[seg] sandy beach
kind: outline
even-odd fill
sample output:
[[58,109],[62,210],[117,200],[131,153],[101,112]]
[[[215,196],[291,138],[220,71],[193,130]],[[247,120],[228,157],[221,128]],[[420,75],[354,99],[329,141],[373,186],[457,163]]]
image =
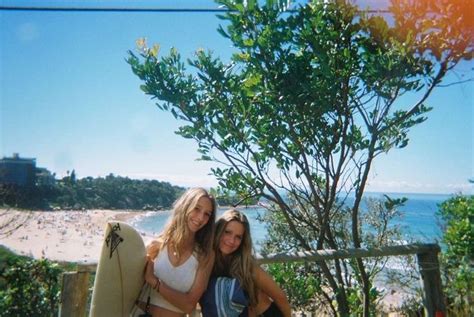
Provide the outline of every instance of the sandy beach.
[[[107,221],[118,220],[130,223],[136,217],[143,216],[145,212],[118,211],[108,210],[64,211],[21,211],[0,209],[0,244],[20,255],[26,255],[37,259],[44,258],[56,261],[73,262],[88,264],[93,264],[98,262]],[[145,245],[153,238],[141,232]]]

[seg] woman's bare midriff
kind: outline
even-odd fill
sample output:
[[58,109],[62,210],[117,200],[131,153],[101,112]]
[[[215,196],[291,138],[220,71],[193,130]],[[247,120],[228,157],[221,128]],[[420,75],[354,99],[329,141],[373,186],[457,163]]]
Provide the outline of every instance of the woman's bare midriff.
[[[150,304],[149,311],[153,317],[184,317],[185,315],[184,313],[180,313],[172,311],[169,310],[158,306],[152,305],[151,306]],[[138,305],[142,310],[145,310],[146,305],[147,304],[143,302],[139,302]]]

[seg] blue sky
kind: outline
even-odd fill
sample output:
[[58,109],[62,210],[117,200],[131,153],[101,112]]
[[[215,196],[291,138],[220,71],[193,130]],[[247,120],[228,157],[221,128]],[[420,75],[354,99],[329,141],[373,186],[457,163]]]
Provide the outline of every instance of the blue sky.
[[[112,173],[133,178],[157,179],[185,186],[212,186],[216,184],[209,172],[213,163],[196,161],[197,155],[195,143],[173,134],[179,123],[168,114],[158,111],[153,102],[139,90],[140,82],[125,61],[127,50],[134,50],[136,38],[146,37],[149,43],[159,43],[164,54],[174,45],[184,56],[191,56],[197,48],[210,49],[224,59],[228,59],[232,50],[230,43],[216,32],[219,21],[213,13],[112,13],[0,11],[0,156],[9,156],[17,152],[23,157],[35,157],[38,166],[47,168],[61,177],[74,168],[79,178],[90,176],[102,176]],[[372,170],[369,191],[439,193],[474,192],[467,179],[474,177],[473,134],[474,84],[471,82],[438,89],[427,102],[433,108],[427,121],[412,130],[408,147],[378,158]],[[211,1],[148,1],[145,6],[174,7],[216,7]],[[463,63],[445,83],[454,82],[458,76],[472,77],[474,63]],[[125,2],[113,1],[106,4],[127,5],[140,5],[146,2]],[[23,4],[28,2],[2,0],[2,5]],[[46,4],[61,4],[63,1],[51,1]]]

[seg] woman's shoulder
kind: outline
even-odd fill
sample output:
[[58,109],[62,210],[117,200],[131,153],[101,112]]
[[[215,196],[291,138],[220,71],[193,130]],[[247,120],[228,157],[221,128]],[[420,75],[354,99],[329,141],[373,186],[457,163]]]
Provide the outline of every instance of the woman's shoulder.
[[163,241],[161,237],[158,238],[153,240],[149,243],[148,247],[161,247],[163,245]]
[[261,280],[268,276],[268,274],[259,264],[255,263],[253,267],[253,276],[254,280],[258,282],[259,281],[263,281]]

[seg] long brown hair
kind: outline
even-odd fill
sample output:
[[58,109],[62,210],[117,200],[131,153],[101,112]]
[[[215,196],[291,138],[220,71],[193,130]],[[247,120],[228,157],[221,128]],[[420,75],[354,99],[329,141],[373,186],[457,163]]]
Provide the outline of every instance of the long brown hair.
[[[254,268],[256,264],[255,258],[253,254],[252,240],[251,238],[249,222],[246,216],[236,209],[230,209],[222,214],[217,221],[216,226],[216,234],[213,246],[216,257],[213,272],[216,276],[226,276],[236,278],[239,282],[244,290],[248,293],[251,305],[256,305],[258,301],[258,292],[254,280]],[[227,225],[232,221],[236,221],[240,223],[244,226],[244,234],[239,248],[231,254],[224,256],[220,251],[219,246],[221,237]]]
[[209,259],[212,248],[212,244],[214,233],[214,226],[216,215],[216,202],[213,196],[211,196],[204,188],[191,188],[181,195],[173,204],[173,213],[163,231],[159,237],[162,241],[161,248],[170,243],[174,246],[179,257],[180,251],[187,238],[190,236],[190,233],[187,220],[190,212],[195,208],[200,198],[205,197],[211,201],[212,205],[212,212],[207,223],[195,234],[195,243],[194,250],[197,254],[199,261]]

